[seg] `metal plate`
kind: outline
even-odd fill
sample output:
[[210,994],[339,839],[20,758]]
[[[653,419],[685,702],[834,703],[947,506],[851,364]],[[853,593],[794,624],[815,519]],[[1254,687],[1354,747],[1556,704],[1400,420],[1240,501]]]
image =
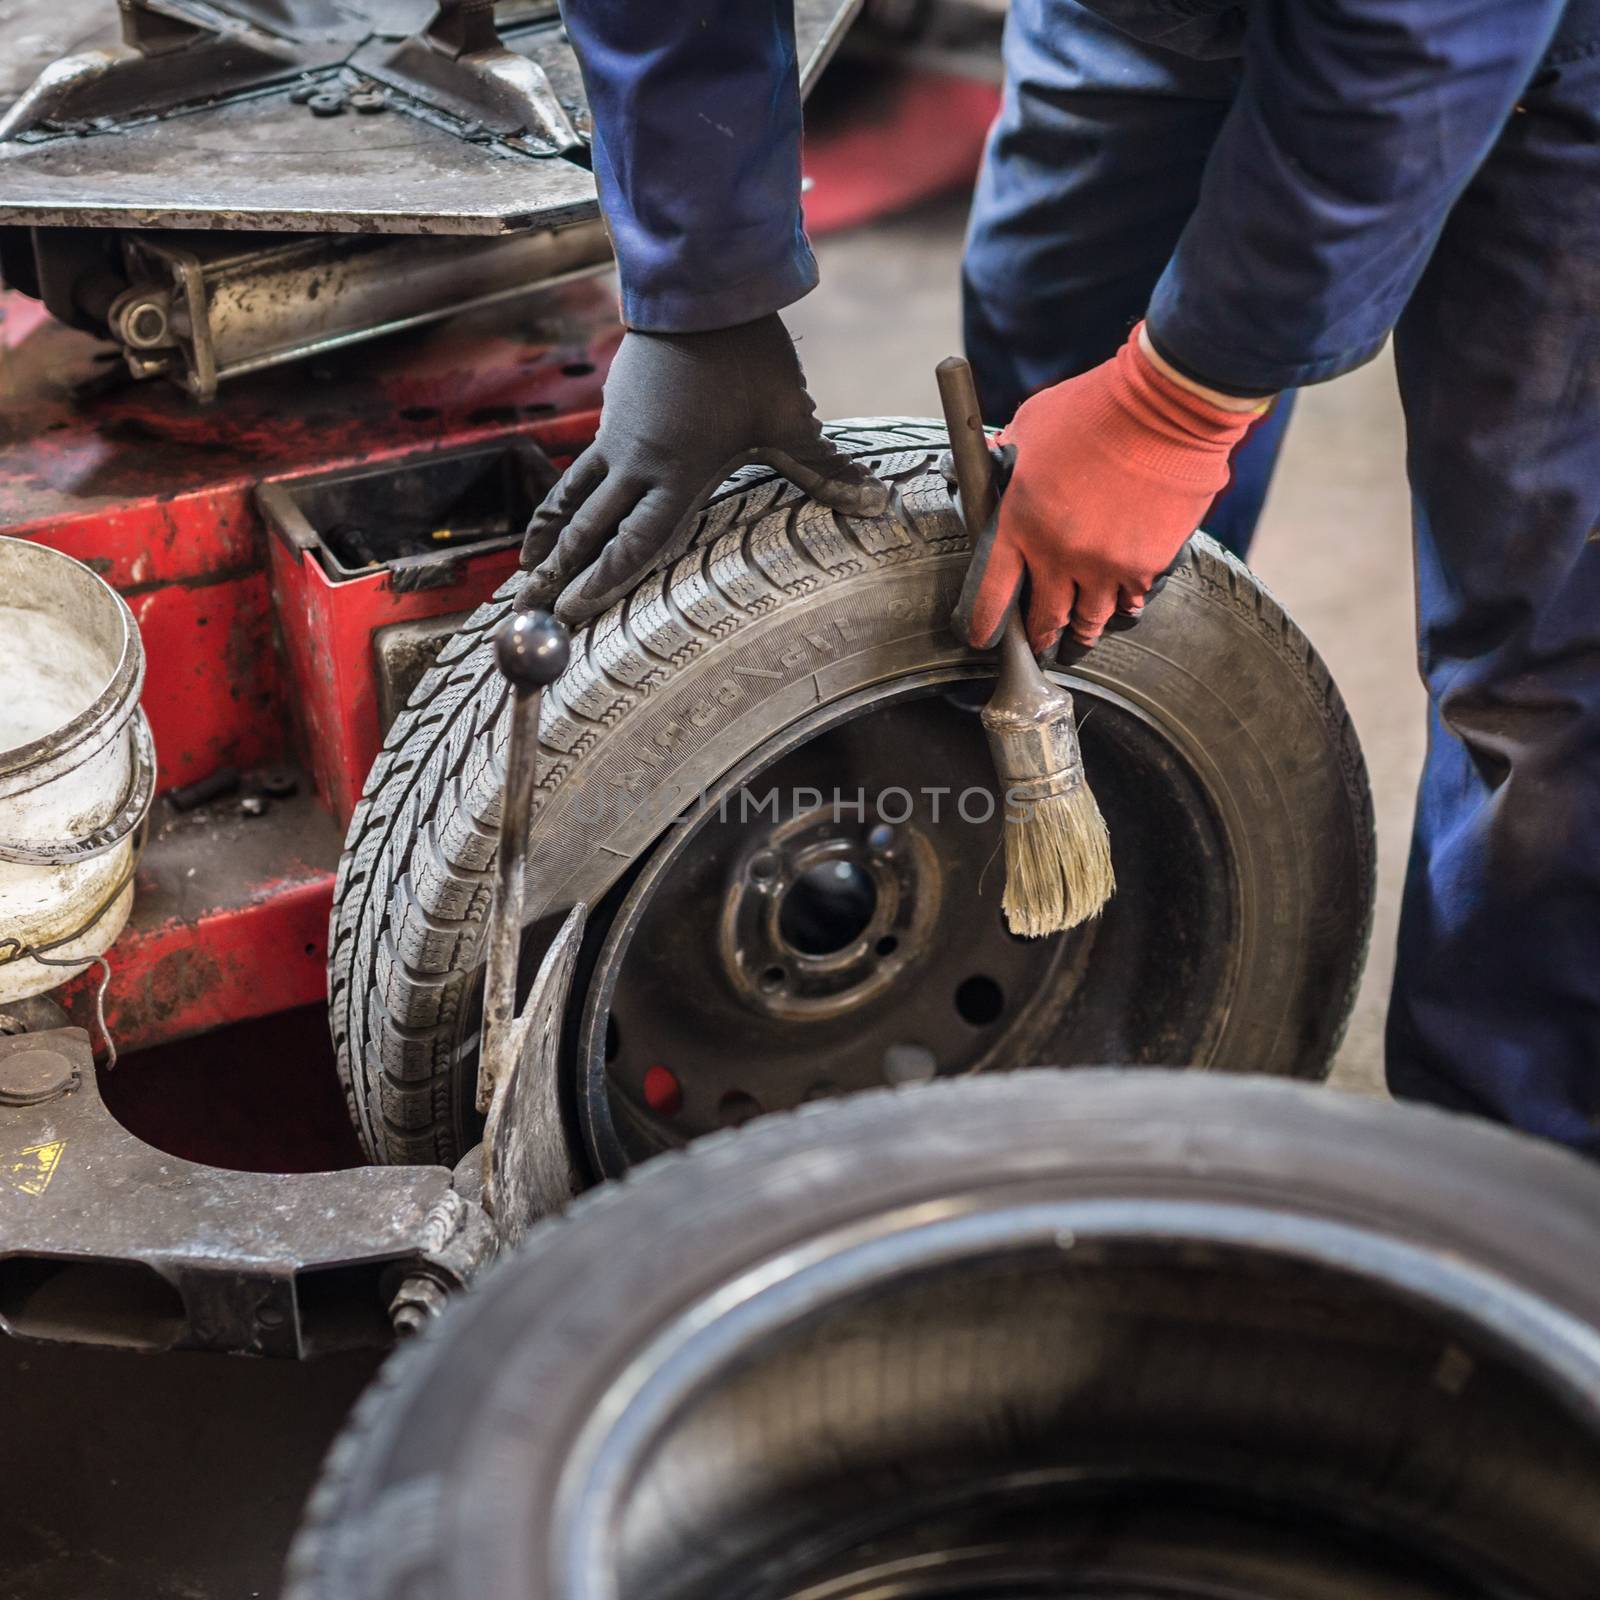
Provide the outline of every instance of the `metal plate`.
[[114,1120],[100,1099],[86,1033],[69,1028],[0,1040],[0,1083],[6,1082],[8,1057],[54,1055],[66,1089],[44,1103],[0,1106],[0,1330],[30,1338],[154,1350],[184,1348],[296,1357],[347,1347],[389,1342],[385,1283],[431,1263],[459,1281],[492,1251],[492,1232],[481,1210],[452,1191],[450,1172],[438,1167],[379,1167],[294,1175],[230,1171],[187,1162],[143,1143]]
[[0,0],[0,113],[7,109],[49,64],[62,57],[114,46],[120,35],[117,9],[106,0]]
[[573,907],[546,953],[508,1039],[510,1064],[498,1077],[484,1135],[484,1200],[503,1245],[518,1244],[536,1221],[564,1207],[583,1185],[574,1161],[561,1104],[559,1051],[563,1017],[582,944],[586,907]]
[[268,231],[493,234],[591,219],[598,211],[593,175],[574,163],[552,157],[509,160],[489,146],[467,143],[450,130],[410,116],[315,118],[283,92],[203,109],[113,134],[28,145],[0,145],[0,222],[51,225],[256,229]]
[[[233,98],[169,112],[109,119],[109,126],[0,141],[0,224],[252,229],[315,232],[491,234],[584,221],[599,214],[594,179],[582,164],[556,155],[530,153],[395,93],[387,115],[317,117],[289,98],[298,72],[290,65],[275,87],[240,89]],[[114,38],[114,7],[71,0],[61,21],[41,29],[45,3],[0,4],[0,53],[36,67],[62,43],[70,48]],[[576,60],[548,6],[502,6],[502,38],[508,49],[541,65],[556,97],[581,134],[588,122]],[[394,39],[399,21],[417,27],[416,6],[342,5],[353,24],[334,45],[324,31],[279,29],[318,75],[331,74],[368,45],[356,38],[365,17],[371,38]],[[796,28],[803,87],[809,87],[830,55],[859,0],[797,0]],[[22,67],[8,64],[0,83],[0,107],[21,94]]]

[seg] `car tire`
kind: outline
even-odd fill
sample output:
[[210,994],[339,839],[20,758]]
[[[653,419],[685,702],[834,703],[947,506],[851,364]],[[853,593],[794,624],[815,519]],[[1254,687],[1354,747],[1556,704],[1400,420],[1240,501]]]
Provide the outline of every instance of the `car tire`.
[[[1352,723],[1321,658],[1259,580],[1212,542],[1197,535],[1139,627],[1109,637],[1064,675],[1077,692],[1090,774],[1108,814],[1122,891],[1075,960],[1087,975],[1075,1013],[990,1042],[985,1060],[1152,1063],[1323,1077],[1338,1045],[1361,972],[1372,915],[1375,859],[1370,791]],[[584,900],[596,940],[606,931],[606,900],[670,830],[671,814],[628,797],[703,795],[801,722],[915,679],[971,677],[987,664],[953,637],[947,622],[966,566],[966,538],[937,467],[945,436],[932,422],[879,420],[834,425],[831,437],[897,489],[896,509],[877,520],[836,516],[763,467],[739,472],[706,508],[690,551],[576,636],[568,672],[546,698],[527,880],[530,924]],[[476,1016],[498,829],[505,693],[488,644],[517,587],[513,579],[453,637],[390,730],[349,829],[330,922],[330,1015],[341,1075],[364,1147],[378,1161],[454,1163],[481,1133],[473,1109]],[[592,1169],[615,1172],[654,1144],[627,1146],[575,1084],[566,1090],[574,1128],[584,1114]],[[1128,770],[1109,774],[1094,744],[1112,725],[1143,743]],[[807,1045],[811,1057],[838,1054],[849,1017]],[[1138,830],[1130,813],[1160,789],[1166,810]],[[799,1082],[760,1109],[779,1109],[817,1091]],[[981,881],[997,927],[998,872]],[[1032,976],[1018,985],[1067,991],[1067,981]],[[678,1136],[716,1126],[714,1106]],[[719,1104],[751,1102],[722,1086]]]
[[651,1162],[551,1221],[391,1366],[333,1451],[291,1563],[290,1600],[854,1600],[1128,1595],[1247,1600],[1581,1600],[1600,1571],[1600,1175],[1573,1155],[1463,1117],[1268,1081],[1094,1071],[1035,1072],[871,1094],[766,1119]]

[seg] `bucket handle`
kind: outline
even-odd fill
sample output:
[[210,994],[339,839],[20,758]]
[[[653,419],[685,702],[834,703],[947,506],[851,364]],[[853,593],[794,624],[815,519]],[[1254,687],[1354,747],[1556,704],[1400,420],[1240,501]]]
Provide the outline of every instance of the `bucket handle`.
[[29,865],[70,866],[108,853],[128,838],[147,816],[155,795],[156,765],[153,738],[143,708],[137,708],[131,723],[132,765],[128,786],[112,818],[81,838],[66,841],[16,840],[0,837],[0,861]]

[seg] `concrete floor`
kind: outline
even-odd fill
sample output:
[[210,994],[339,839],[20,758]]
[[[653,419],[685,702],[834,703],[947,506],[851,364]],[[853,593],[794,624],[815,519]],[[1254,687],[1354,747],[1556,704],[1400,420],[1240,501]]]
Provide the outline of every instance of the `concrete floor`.
[[[1367,973],[1331,1081],[1343,1087],[1381,1093],[1383,1025],[1414,791],[1423,748],[1425,698],[1415,669],[1413,588],[1402,422],[1389,359],[1315,389],[1300,397],[1251,561],[1319,649],[1346,698],[1366,753],[1380,839],[1376,921]],[[874,227],[819,241],[822,286],[788,315],[820,414],[832,418],[874,414],[933,415],[939,410],[932,372],[938,359],[961,348],[957,275],[966,206],[954,200],[936,203]]]
[[278,1594],[281,1566],[323,1454],[379,1363],[374,1353],[362,1352],[301,1364],[194,1354],[147,1355],[117,1350],[28,1346],[0,1338],[0,1405],[6,1448],[0,1478],[0,1600],[269,1600]]
[[[372,1367],[366,1358],[305,1367],[205,1358],[30,1350],[0,1339],[0,1407],[9,1446],[0,1514],[0,1600],[237,1600],[275,1593],[281,1555],[323,1450]],[[1381,847],[1378,918],[1370,968],[1334,1079],[1345,1086],[1375,1089],[1381,1084],[1381,1038],[1398,890],[1424,722],[1411,644],[1412,601],[1400,423],[1388,368],[1381,364],[1304,397],[1261,533],[1256,564],[1323,652],[1352,707],[1372,771]],[[933,364],[959,346],[956,285],[963,207],[942,202],[878,227],[822,242],[824,286],[792,315],[821,412],[828,416],[934,413]]]

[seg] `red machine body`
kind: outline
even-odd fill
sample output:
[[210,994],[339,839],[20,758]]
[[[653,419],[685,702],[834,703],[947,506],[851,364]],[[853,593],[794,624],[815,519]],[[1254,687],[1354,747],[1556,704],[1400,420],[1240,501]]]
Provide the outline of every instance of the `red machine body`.
[[[149,664],[143,698],[158,748],[160,795],[230,767],[244,774],[287,765],[298,774],[297,795],[270,800],[262,816],[244,816],[233,798],[180,813],[159,797],[137,881],[134,916],[112,950],[106,1021],[123,1051],[321,1000],[325,990],[326,920],[343,830],[383,736],[373,635],[390,624],[469,611],[515,567],[511,543],[453,557],[441,581],[407,588],[386,565],[339,581],[316,550],[294,549],[263,517],[257,490],[270,479],[288,484],[347,468],[380,468],[498,439],[527,438],[559,469],[592,438],[605,370],[619,336],[610,292],[592,281],[552,290],[509,308],[461,317],[422,334],[365,345],[230,385],[220,403],[204,409],[168,386],[129,381],[93,340],[60,326],[20,295],[0,293],[0,530],[49,544],[88,563],[127,598],[139,623]],[[88,977],[64,992],[75,1022],[92,1024]]]

